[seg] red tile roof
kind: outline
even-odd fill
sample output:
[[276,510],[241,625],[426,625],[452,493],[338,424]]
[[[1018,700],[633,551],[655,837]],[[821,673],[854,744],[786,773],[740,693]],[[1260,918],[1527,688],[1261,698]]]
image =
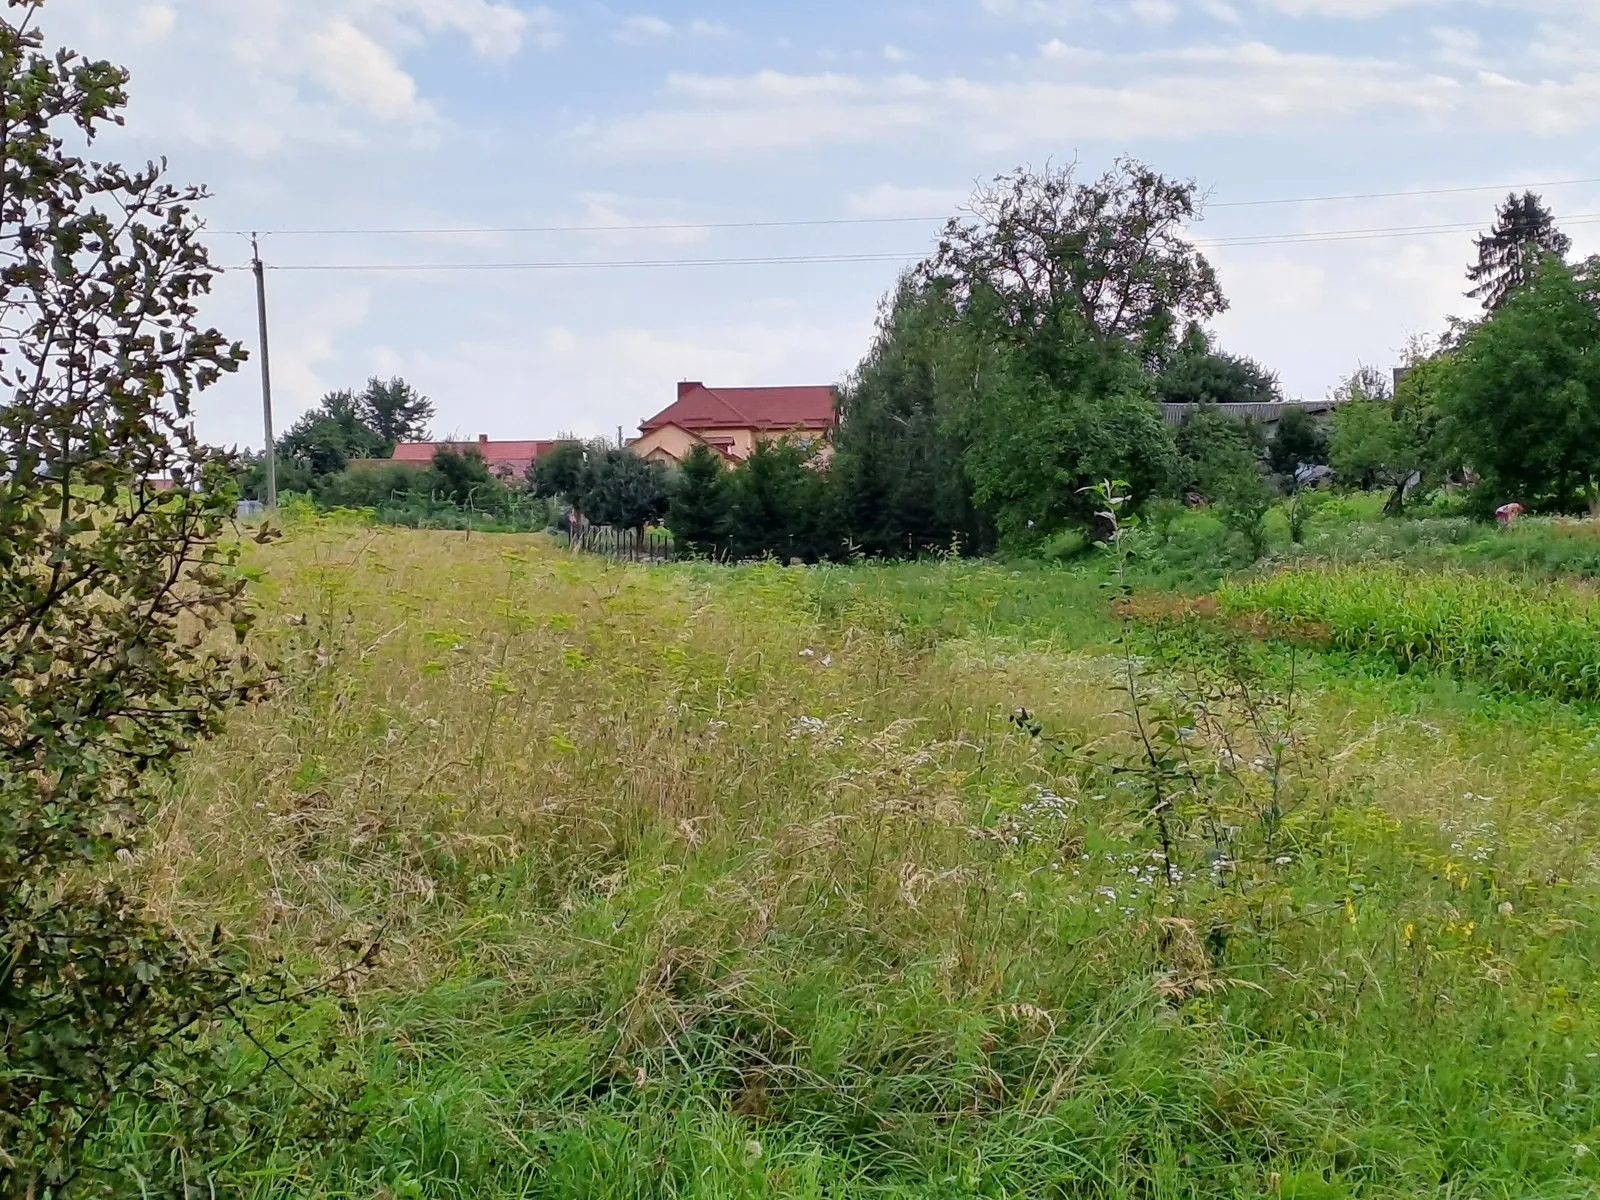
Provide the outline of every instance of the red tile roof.
[[690,432],[719,428],[744,428],[770,431],[796,429],[828,430],[836,425],[836,397],[832,386],[763,387],[755,388],[710,388],[699,381],[679,383],[676,403],[641,424],[641,432],[646,433],[674,424]]
[[460,453],[475,451],[480,453],[492,471],[522,477],[533,462],[545,456],[562,442],[555,440],[519,440],[499,441],[480,436],[476,442],[413,442],[396,444],[392,461],[422,465],[430,465],[437,450],[445,445]]

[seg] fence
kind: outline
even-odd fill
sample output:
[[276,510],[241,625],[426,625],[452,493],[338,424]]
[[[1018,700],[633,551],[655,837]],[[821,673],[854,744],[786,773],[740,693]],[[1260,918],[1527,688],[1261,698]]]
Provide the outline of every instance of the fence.
[[650,563],[666,563],[675,560],[675,549],[670,533],[657,530],[641,532],[634,530],[589,526],[572,535],[571,545],[576,550],[605,556],[622,561]]

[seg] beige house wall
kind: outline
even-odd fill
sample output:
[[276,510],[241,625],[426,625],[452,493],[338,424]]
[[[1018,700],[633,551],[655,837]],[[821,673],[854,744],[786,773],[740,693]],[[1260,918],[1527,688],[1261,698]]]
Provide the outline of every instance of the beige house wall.
[[699,441],[690,434],[677,426],[667,426],[648,433],[632,442],[629,447],[636,455],[647,460],[668,463],[680,462]]
[[637,455],[647,460],[668,463],[681,462],[691,449],[703,439],[709,443],[727,442],[727,451],[736,459],[742,461],[752,454],[758,442],[777,442],[791,437],[802,438],[808,436],[823,441],[818,458],[825,462],[832,454],[831,443],[815,434],[796,434],[789,431],[759,431],[744,427],[717,428],[704,430],[699,437],[671,424],[643,435],[628,446]]

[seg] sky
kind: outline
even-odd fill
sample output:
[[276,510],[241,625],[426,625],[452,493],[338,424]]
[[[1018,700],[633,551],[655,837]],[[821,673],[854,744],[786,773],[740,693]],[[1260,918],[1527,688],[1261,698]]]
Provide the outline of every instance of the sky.
[[[126,65],[133,74],[127,124],[96,143],[97,155],[139,162],[165,156],[174,180],[210,187],[203,213],[222,276],[204,316],[231,337],[257,346],[247,230],[260,230],[268,287],[276,424],[280,430],[329,390],[402,374],[435,401],[437,436],[516,438],[627,433],[671,401],[681,378],[723,386],[831,383],[845,378],[869,346],[879,301],[980,181],[1021,165],[1072,164],[1091,177],[1125,154],[1201,186],[1209,207],[1191,232],[1215,266],[1232,307],[1211,326],[1223,348],[1260,359],[1295,397],[1322,397],[1360,364],[1392,366],[1407,340],[1475,307],[1462,295],[1473,239],[1510,186],[1537,184],[1582,255],[1600,252],[1600,180],[1600,142],[1600,0],[662,0],[629,4],[519,0],[48,0],[42,24],[51,40]],[[218,445],[261,445],[260,382],[254,362],[201,399],[200,433]],[[551,267],[547,264],[670,262],[765,258],[765,264]],[[524,264],[512,270],[371,270],[414,265]]]

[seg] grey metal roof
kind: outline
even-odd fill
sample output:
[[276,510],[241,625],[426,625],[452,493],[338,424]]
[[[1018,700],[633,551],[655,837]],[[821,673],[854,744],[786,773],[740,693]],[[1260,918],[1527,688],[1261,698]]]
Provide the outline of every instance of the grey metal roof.
[[[1269,403],[1218,404],[1214,406],[1221,412],[1227,415],[1270,423],[1278,421],[1285,412],[1291,409],[1299,409],[1317,416],[1331,411],[1342,402],[1330,399],[1317,400],[1289,401]],[[1206,406],[1197,404],[1165,403],[1162,407],[1165,422],[1169,425],[1179,425],[1191,411]]]

